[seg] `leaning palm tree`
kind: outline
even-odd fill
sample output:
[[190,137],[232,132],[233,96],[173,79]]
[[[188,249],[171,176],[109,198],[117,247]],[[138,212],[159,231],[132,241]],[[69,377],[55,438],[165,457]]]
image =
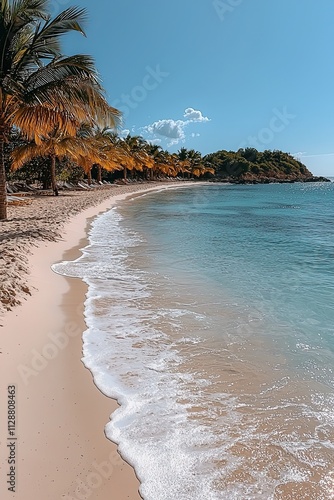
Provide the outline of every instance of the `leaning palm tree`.
[[69,136],[75,136],[80,125],[84,121],[105,123],[109,125],[115,124],[119,116],[118,111],[108,105],[98,81],[93,61],[89,56],[81,55],[66,57],[61,54],[60,39],[63,34],[72,31],[77,31],[84,34],[82,26],[86,16],[84,10],[73,7],[66,9],[53,19],[49,17],[47,11],[49,0],[0,0],[0,217],[0,221],[7,218],[6,202],[6,178],[4,160],[4,143],[15,125],[27,139],[34,140],[36,144],[41,144],[44,139],[59,133]]

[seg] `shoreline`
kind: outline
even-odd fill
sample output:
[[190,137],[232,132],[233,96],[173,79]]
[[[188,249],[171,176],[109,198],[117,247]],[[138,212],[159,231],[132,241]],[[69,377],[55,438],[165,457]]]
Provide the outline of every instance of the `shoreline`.
[[[0,434],[2,443],[10,442],[7,427],[7,399],[8,386],[15,386],[15,411],[17,419],[13,444],[15,459],[15,493],[9,491],[3,475],[0,484],[0,491],[5,493],[3,498],[35,500],[37,491],[40,498],[66,499],[92,498],[102,500],[142,499],[138,491],[140,485],[133,468],[121,458],[117,451],[117,446],[105,437],[104,428],[113,412],[118,407],[117,402],[104,395],[94,384],[92,373],[82,364],[82,335],[86,327],[83,314],[87,286],[80,279],[63,277],[52,271],[51,265],[62,260],[74,260],[80,256],[79,250],[88,244],[88,233],[92,220],[124,199],[137,194],[190,184],[173,183],[165,184],[131,186],[109,193],[109,197],[97,205],[88,208],[73,216],[62,228],[62,239],[57,241],[40,241],[29,257],[30,274],[27,279],[32,293],[29,298],[3,316],[3,326],[0,330],[2,375],[0,384],[2,397]],[[6,446],[1,446],[0,462],[5,473],[11,473]]]

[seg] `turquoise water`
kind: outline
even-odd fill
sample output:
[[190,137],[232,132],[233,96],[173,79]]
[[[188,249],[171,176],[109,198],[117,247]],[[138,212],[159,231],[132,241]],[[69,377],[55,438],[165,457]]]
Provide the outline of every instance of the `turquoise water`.
[[86,312],[87,331],[84,337],[84,362],[92,371],[98,386],[107,394],[118,399],[122,405],[106,428],[108,436],[119,444],[121,453],[134,466],[142,483],[141,493],[145,500],[186,499],[334,499],[334,375],[334,225],[334,183],[242,186],[214,184],[163,190],[128,200],[96,220],[91,231],[90,244],[77,261],[56,266],[57,272],[82,277],[89,285]]
[[149,205],[146,198],[138,201],[127,210],[132,226],[144,234],[151,259],[150,265],[165,274],[167,267],[169,275],[191,274],[202,284],[212,282],[217,289],[218,300],[220,296],[219,289],[231,299],[243,303],[282,326],[275,336],[273,331],[268,332],[269,337],[282,344],[282,348],[290,347],[294,363],[298,366],[306,363],[306,359],[299,359],[297,345],[321,350],[323,356],[328,354],[328,363],[323,357],[313,368],[307,363],[307,368],[313,377],[333,387],[334,313],[334,183],[326,184],[310,184],[243,186],[212,186],[165,193],[163,197],[158,195],[151,195]]

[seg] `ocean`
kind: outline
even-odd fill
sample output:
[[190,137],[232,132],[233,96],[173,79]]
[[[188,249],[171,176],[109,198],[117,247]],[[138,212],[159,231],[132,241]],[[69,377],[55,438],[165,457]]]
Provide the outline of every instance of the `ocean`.
[[136,195],[95,219],[91,229],[88,244],[79,260],[54,265],[55,272],[82,278],[89,286],[85,309],[87,330],[84,334],[83,362],[92,372],[97,386],[107,395],[118,400],[121,405],[105,428],[107,436],[119,445],[120,454],[134,467],[141,482],[140,493],[145,500],[244,500],[249,499],[334,500],[334,183],[297,183],[293,184],[244,185],[211,184],[183,186]]

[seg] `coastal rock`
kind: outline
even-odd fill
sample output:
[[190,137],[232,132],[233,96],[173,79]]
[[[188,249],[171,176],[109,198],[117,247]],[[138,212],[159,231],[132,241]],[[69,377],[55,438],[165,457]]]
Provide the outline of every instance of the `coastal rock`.
[[331,182],[330,179],[327,178],[322,176],[312,176],[302,181],[305,182]]

